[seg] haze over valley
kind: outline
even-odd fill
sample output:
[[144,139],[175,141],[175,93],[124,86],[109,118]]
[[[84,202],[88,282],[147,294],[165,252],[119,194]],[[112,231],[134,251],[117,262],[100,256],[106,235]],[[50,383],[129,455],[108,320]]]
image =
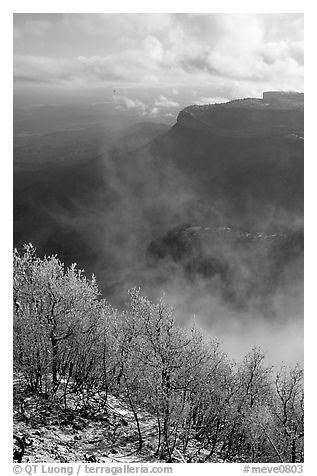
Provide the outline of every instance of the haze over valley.
[[134,114],[120,114],[104,109],[57,105],[17,110],[14,143],[14,241],[16,246],[31,242],[41,256],[56,253],[67,266],[74,261],[89,274],[95,273],[105,297],[114,305],[123,306],[126,299],[126,290],[139,285],[149,297],[155,299],[164,294],[167,301],[174,305],[177,318],[187,326],[194,320],[212,336],[216,335],[236,358],[244,354],[252,341],[268,350],[273,360],[292,361],[302,359],[303,233],[303,98],[301,94],[282,95],[274,97],[233,100],[222,104],[186,107],[178,113],[177,120],[172,125],[160,120],[139,122]]

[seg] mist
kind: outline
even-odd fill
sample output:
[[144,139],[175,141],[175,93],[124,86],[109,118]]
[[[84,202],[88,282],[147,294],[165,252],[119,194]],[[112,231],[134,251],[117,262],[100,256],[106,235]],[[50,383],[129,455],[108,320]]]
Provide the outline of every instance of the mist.
[[[127,291],[133,287],[141,287],[143,293],[153,300],[163,297],[174,308],[176,319],[186,326],[197,325],[210,337],[216,336],[229,356],[239,360],[255,345],[259,345],[267,354],[270,362],[291,364],[303,360],[303,288],[302,249],[299,245],[283,251],[291,235],[302,228],[301,213],[266,206],[260,221],[255,208],[249,205],[249,214],[246,221],[253,221],[253,230],[237,229],[232,223],[225,195],[211,204],[197,191],[190,177],[170,160],[165,160],[150,152],[154,149],[146,144],[135,151],[122,150],[122,134],[115,144],[103,142],[98,151],[98,185],[86,195],[73,196],[70,208],[55,205],[45,212],[60,229],[69,230],[72,241],[66,246],[65,260],[77,255],[76,262],[88,272],[96,274],[102,292],[112,305],[123,308],[127,299]],[[166,235],[172,231],[174,249],[164,248]],[[73,252],[67,254],[67,247],[73,247]],[[161,254],[158,258],[156,250],[158,246]],[[41,237],[36,245],[41,244]]]
[[[281,106],[263,104],[262,91],[301,89],[301,16],[274,16],[169,15],[161,16],[134,15],[89,17],[77,15],[34,17],[15,15],[14,126],[14,244],[19,247],[31,241],[41,256],[56,253],[66,265],[76,262],[88,275],[95,274],[104,297],[116,307],[124,308],[129,288],[137,286],[153,300],[163,296],[174,308],[176,317],[185,327],[195,322],[209,335],[218,337],[229,354],[240,359],[254,344],[259,344],[274,361],[292,362],[303,359],[303,107],[283,101]],[[244,24],[256,35],[254,44],[235,34]],[[56,50],[56,35],[69,46],[67,58]],[[47,42],[40,43],[33,33],[36,24]],[[118,23],[128,37],[119,35],[112,22]],[[239,52],[240,64],[232,54],[233,43]],[[93,23],[101,36],[95,37],[88,21]],[[107,54],[99,50],[104,35]],[[290,25],[284,30],[275,26],[280,23]],[[71,31],[77,42],[66,40]],[[212,42],[201,49],[206,38]]]

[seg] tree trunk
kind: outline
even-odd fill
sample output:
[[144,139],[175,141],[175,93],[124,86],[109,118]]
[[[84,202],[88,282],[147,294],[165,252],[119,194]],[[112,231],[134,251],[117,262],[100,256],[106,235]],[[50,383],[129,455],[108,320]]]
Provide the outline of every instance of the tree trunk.
[[58,371],[58,345],[58,341],[57,339],[53,328],[51,331],[50,337],[51,341],[52,349],[52,374],[53,390],[55,391],[57,387],[58,383],[57,375]]
[[160,417],[158,412],[157,410],[157,414],[158,432],[158,441],[157,448],[155,454],[155,456],[158,456],[160,451],[161,443],[161,428]]
[[170,377],[165,367],[162,372],[162,386],[163,408],[163,426],[162,433],[163,439],[160,454],[160,459],[167,459],[167,462],[170,462],[172,457],[170,449],[169,435],[170,413]]
[[143,444],[143,440],[140,425],[138,415],[133,404],[133,402],[130,395],[128,391],[127,392],[128,399],[129,401],[130,407],[134,416],[137,428],[139,441],[138,452],[141,452]]
[[291,459],[292,464],[293,463],[296,463],[296,442],[295,437],[292,441]]
[[220,419],[218,418],[217,420],[216,433],[214,437],[214,439],[212,447],[209,453],[206,457],[204,461],[206,462],[213,454],[218,440],[218,436],[220,425]]

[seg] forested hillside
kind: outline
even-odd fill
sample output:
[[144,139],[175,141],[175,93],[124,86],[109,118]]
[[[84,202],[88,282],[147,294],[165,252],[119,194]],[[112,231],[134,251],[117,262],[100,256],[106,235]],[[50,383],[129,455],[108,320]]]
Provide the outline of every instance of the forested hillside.
[[[172,309],[163,299],[153,303],[136,288],[129,291],[125,308],[119,312],[101,297],[95,277],[89,278],[74,265],[67,267],[55,256],[38,257],[31,243],[14,252],[14,427],[28,438],[23,461],[114,461],[123,448],[126,452],[124,457],[134,461],[203,462],[225,461],[274,462],[303,462],[303,372],[298,365],[292,368],[267,366],[263,352],[255,347],[239,362],[232,361],[223,351],[218,341],[204,337],[198,328],[179,326]],[[55,434],[54,446],[47,436]]]

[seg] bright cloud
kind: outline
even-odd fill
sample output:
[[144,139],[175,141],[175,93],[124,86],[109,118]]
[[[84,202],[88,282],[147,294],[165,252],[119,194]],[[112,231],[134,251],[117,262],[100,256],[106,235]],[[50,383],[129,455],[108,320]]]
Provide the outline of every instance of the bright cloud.
[[159,107],[168,108],[178,107],[180,106],[179,103],[169,99],[162,95],[160,95],[159,99],[155,101],[155,106]]
[[194,102],[199,105],[212,104],[223,103],[228,101],[228,98],[218,97],[200,97]]
[[119,107],[123,107],[123,106],[127,109],[132,109],[142,114],[144,114],[148,112],[148,107],[141,101],[136,99],[132,99],[126,96],[122,95],[114,95],[114,101]]
[[[297,90],[303,90],[303,14],[171,14],[14,14],[14,73],[17,84],[26,84],[34,82],[91,88],[104,86],[141,88],[168,87],[178,92],[180,88],[195,89],[203,95],[202,89],[208,87],[211,97],[228,98],[258,94],[267,88]],[[178,103],[165,96],[161,95],[152,106],[158,108],[178,107]],[[134,107],[143,110],[141,104]],[[128,103],[121,102],[125,107],[129,107]]]
[[115,92],[113,95],[113,100],[116,105],[117,109],[123,109],[132,110],[142,115],[146,115],[156,117],[163,111],[165,115],[170,114],[170,116],[174,117],[174,115],[166,111],[176,108],[180,108],[180,105],[174,101],[173,101],[162,95],[155,101],[149,101],[147,104],[139,99],[131,98],[129,95],[119,94]]

